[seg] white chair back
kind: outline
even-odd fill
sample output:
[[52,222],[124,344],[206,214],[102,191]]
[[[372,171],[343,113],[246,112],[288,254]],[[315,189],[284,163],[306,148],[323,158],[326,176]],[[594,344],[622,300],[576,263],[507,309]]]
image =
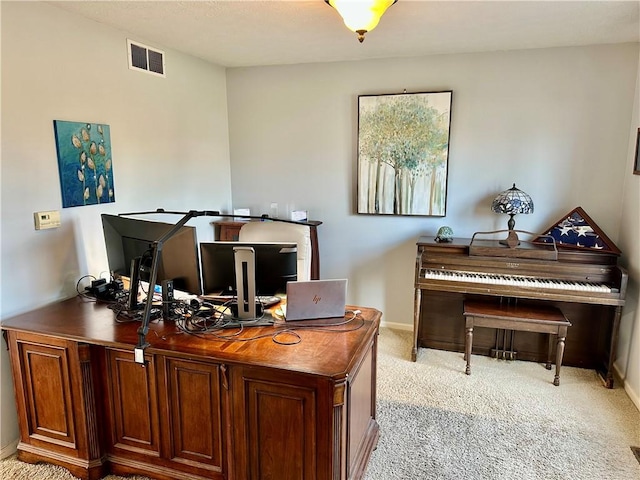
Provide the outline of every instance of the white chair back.
[[238,240],[241,242],[287,242],[296,243],[297,247],[297,279],[300,281],[306,281],[311,279],[311,262],[312,258],[311,235],[309,226],[291,223],[274,221],[250,221],[241,227]]

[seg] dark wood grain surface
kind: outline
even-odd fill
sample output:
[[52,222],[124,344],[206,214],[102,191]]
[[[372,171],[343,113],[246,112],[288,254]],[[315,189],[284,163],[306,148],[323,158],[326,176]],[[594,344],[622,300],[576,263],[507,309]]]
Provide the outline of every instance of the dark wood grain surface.
[[[379,324],[381,312],[371,308],[347,306],[351,310],[359,309],[362,313],[351,322],[341,326],[327,326],[327,324],[343,322],[345,319],[334,319],[294,322],[278,321],[274,327],[249,327],[238,333],[238,329],[217,330],[216,335],[236,337],[225,340],[213,335],[193,335],[179,331],[173,321],[151,321],[147,340],[150,345],[146,352],[152,353],[156,350],[170,351],[179,354],[204,355],[215,360],[236,363],[261,365],[332,376],[346,373],[363,342]],[[137,344],[139,322],[116,323],[114,312],[104,304],[80,297],[79,296],[4,320],[1,328],[5,330],[31,331],[55,337],[86,342],[97,345],[125,348],[131,348]],[[287,330],[292,330],[301,337],[296,345],[275,343],[273,335],[278,334],[277,339],[284,343],[296,341],[295,337],[287,334]]]
[[340,480],[362,478],[380,432],[376,419],[376,380],[377,336],[381,312],[374,309],[357,307],[362,312],[355,317],[284,323],[273,326],[218,330],[217,334],[232,338],[216,338],[212,333],[193,335],[181,331],[173,320],[151,322],[143,365],[134,361],[133,350],[138,341],[138,321],[120,323],[108,306],[78,296],[2,321],[2,326],[10,352],[20,431],[18,458],[28,462],[46,461],[65,467],[82,480],[97,480],[107,474],[142,474],[161,480],[192,480],[297,479]]

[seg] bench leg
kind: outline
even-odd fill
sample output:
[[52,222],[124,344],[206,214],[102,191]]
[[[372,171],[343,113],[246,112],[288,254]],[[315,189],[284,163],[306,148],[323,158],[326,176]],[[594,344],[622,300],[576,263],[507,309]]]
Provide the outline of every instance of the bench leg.
[[548,343],[547,362],[545,366],[546,370],[551,370],[552,366],[552,356],[554,340],[554,335],[550,333],[549,335],[548,333]]
[[473,325],[467,325],[466,328],[465,354],[466,366],[465,373],[469,375],[471,374],[470,367],[470,360],[472,348],[473,336]]
[[559,381],[560,374],[560,370],[562,363],[566,337],[558,335],[556,353],[556,371],[553,384],[556,386],[559,386],[560,380]]

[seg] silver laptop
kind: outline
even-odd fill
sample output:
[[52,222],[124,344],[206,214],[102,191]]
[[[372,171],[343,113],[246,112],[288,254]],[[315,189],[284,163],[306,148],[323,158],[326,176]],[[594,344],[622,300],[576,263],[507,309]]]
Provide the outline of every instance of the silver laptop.
[[287,282],[287,296],[285,318],[286,321],[306,320],[324,318],[344,317],[345,314],[347,279],[334,279],[330,280],[319,280]]

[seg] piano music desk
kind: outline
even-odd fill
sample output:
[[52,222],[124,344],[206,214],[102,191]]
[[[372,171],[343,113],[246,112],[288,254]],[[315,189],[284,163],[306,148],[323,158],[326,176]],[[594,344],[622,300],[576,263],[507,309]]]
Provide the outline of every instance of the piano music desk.
[[473,326],[542,333],[549,333],[549,343],[548,358],[546,368],[551,370],[552,335],[556,335],[556,370],[553,384],[558,387],[560,371],[568,328],[571,324],[560,310],[552,307],[516,305],[471,301],[464,301],[464,313],[466,325],[465,358],[466,362],[465,374],[470,375],[470,359],[472,351],[473,335]]

